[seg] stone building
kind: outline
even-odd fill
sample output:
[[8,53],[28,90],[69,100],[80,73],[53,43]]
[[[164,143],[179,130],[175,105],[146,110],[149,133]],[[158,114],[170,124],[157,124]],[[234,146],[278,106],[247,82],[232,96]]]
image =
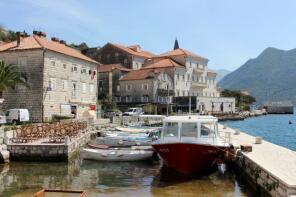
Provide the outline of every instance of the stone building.
[[165,113],[168,104],[172,103],[173,91],[173,81],[169,73],[169,69],[159,68],[157,69],[146,69],[134,70],[130,72],[126,75],[120,79],[120,95],[116,99],[121,107],[126,106],[133,106],[141,104],[143,105],[148,104],[152,104],[153,109],[147,110],[153,113]]
[[119,79],[126,75],[131,69],[126,68],[124,67],[120,64],[109,64],[107,65],[100,65],[98,69],[99,74],[98,77],[98,97],[99,99],[106,98],[107,95],[109,95],[116,98],[120,98],[120,88]]
[[74,114],[76,118],[91,117],[95,117],[97,86],[97,69],[98,63],[90,58],[82,54],[76,50],[67,46],[64,41],[54,38],[50,40],[46,39],[45,33],[34,31],[33,35],[29,36],[19,33],[16,41],[5,44],[0,46],[0,59],[7,64],[13,64],[18,66],[21,75],[29,84],[31,88],[27,89],[23,87],[17,87],[13,90],[4,93],[4,101],[1,106],[3,110],[14,108],[25,108],[29,109],[30,115],[30,119],[35,122],[46,121],[50,121],[53,115],[63,115]]
[[132,69],[138,69],[142,68],[145,61],[146,60],[151,58],[155,55],[151,53],[143,50],[142,50],[140,46],[139,45],[125,46],[117,44],[109,43],[108,43],[101,48],[94,48],[96,49],[91,48],[87,50],[84,50],[83,53],[88,56],[103,64],[120,64],[127,68]]

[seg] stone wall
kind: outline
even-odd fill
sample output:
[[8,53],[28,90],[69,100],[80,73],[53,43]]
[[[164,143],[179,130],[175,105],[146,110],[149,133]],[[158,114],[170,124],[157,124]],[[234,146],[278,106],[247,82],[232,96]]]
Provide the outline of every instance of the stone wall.
[[30,115],[30,119],[35,122],[41,121],[42,105],[43,83],[42,85],[43,77],[43,50],[38,49],[34,50],[28,50],[16,51],[0,52],[0,60],[3,60],[6,64],[10,64],[17,65],[22,76],[27,81],[30,86],[30,89],[21,86],[17,86],[14,90],[10,89],[4,93],[4,102],[0,106],[2,110],[6,110],[14,108],[25,108],[29,110]]
[[270,173],[266,171],[261,167],[256,164],[246,157],[239,151],[235,162],[240,169],[241,170],[248,176],[247,178],[253,183],[261,188],[266,192],[272,196],[281,197],[285,197],[296,194],[296,188],[290,188],[286,185],[280,180],[275,177]]
[[82,135],[77,138],[73,139],[68,143],[56,144],[8,144],[7,147],[8,151],[10,151],[10,159],[13,161],[39,161],[43,162],[54,161],[68,161],[79,149],[81,147],[87,143],[90,139],[91,133],[87,133]]

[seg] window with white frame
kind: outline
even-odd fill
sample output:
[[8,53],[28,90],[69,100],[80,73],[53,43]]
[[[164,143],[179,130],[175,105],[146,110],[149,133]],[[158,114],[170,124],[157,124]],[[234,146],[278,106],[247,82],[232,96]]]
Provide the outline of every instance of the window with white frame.
[[90,91],[91,94],[94,93],[94,84],[91,84],[89,85]]
[[77,73],[78,69],[76,64],[73,64],[72,66],[72,70],[70,71]]
[[68,85],[68,81],[66,80],[62,80],[62,85],[63,91],[67,91]]
[[180,80],[180,76],[181,75],[177,74],[177,80]]
[[56,90],[56,78],[49,78],[48,85],[48,86],[50,89],[51,90]]
[[83,82],[82,85],[82,93],[86,93],[86,83]]
[[72,97],[76,98],[77,96],[77,82],[76,81],[72,81]]

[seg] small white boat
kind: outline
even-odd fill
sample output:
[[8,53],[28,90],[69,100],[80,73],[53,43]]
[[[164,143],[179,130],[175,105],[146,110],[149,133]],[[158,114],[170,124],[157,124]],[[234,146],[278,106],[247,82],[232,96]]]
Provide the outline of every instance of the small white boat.
[[136,161],[147,160],[151,158],[153,154],[153,150],[147,150],[127,149],[94,149],[84,148],[81,153],[83,159],[95,160],[104,161]]
[[132,137],[128,136],[130,137],[97,137],[96,140],[96,144],[100,144],[110,146],[116,146],[120,147],[125,146],[144,146],[151,145],[152,141],[153,141],[152,138],[144,137],[135,137],[137,138]]

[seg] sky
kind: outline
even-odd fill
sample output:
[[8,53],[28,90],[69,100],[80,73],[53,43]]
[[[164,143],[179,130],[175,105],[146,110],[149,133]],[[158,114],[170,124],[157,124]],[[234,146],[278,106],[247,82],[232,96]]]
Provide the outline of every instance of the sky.
[[221,69],[234,70],[251,58],[256,58],[266,47],[274,47],[286,50],[296,48],[296,1],[291,0],[192,0],[0,0],[0,25],[8,29],[30,33],[34,30],[40,30],[46,32],[48,37],[57,37],[65,40],[69,43],[77,43],[86,42],[90,47],[102,46],[108,42],[116,43],[125,45],[140,44],[142,49],[157,54],[172,50],[175,38],[178,38],[179,46],[209,59],[209,67],[213,69]]

